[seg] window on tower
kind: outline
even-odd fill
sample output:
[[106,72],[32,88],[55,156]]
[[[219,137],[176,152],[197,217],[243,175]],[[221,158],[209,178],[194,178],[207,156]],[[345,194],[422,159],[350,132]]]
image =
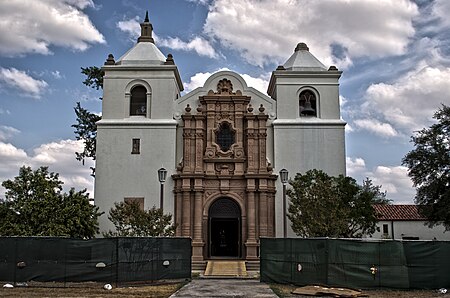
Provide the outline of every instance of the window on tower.
[[134,139],[132,139],[132,149],[131,154],[140,154],[140,139],[136,138]]
[[299,112],[300,116],[308,116],[317,117],[317,102],[315,94],[311,91],[310,90],[306,90],[300,93],[299,106]]
[[232,128],[230,124],[226,122],[222,122],[219,126],[219,128],[217,132],[216,133],[216,142],[219,146],[222,151],[224,152],[228,151],[235,142],[235,132]]
[[136,86],[131,90],[130,107],[130,116],[146,116],[147,114],[147,91],[145,87],[141,86]]

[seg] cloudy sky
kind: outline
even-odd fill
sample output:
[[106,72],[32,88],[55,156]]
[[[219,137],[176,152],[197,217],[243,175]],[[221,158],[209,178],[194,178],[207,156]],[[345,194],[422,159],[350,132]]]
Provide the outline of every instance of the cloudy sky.
[[[133,45],[139,32],[139,25],[148,9],[157,45],[165,55],[172,52],[187,92],[202,84],[208,76],[220,69],[227,68],[242,74],[249,85],[265,93],[271,72],[291,55],[298,41],[307,43],[312,53],[326,65],[335,65],[344,72],[341,81],[342,118],[347,121],[346,134],[347,173],[361,182],[367,176],[383,188],[395,203],[412,203],[415,192],[400,160],[411,148],[410,137],[413,132],[431,124],[433,112],[443,103],[450,104],[450,1],[446,0],[249,0],[232,1],[223,0],[9,0],[0,2],[0,182],[14,177],[22,165],[49,166],[51,171],[58,172],[66,187],[85,188],[93,194],[93,180],[90,176],[90,160],[83,165],[75,160],[75,153],[83,148],[75,139],[72,126],[75,122],[73,108],[78,101],[92,112],[101,113],[100,92],[84,87],[80,67],[101,66],[110,52],[117,58]],[[0,198],[5,193],[0,186]]]

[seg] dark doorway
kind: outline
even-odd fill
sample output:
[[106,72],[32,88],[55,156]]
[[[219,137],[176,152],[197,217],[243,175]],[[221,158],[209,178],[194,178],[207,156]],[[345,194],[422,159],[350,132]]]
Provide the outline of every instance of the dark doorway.
[[209,213],[209,224],[210,256],[213,257],[240,257],[240,243],[241,231],[240,208],[233,200],[226,198],[222,198],[215,201],[210,208]]

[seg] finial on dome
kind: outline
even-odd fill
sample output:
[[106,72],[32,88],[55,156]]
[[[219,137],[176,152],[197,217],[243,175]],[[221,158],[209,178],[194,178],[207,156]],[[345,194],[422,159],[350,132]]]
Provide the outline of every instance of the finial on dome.
[[153,28],[151,23],[149,22],[148,11],[146,11],[144,22],[140,24],[141,28],[141,35],[138,39],[138,42],[150,42],[154,43],[154,40],[152,36],[152,32]]
[[306,44],[306,43],[301,42],[303,43],[298,43],[295,49],[295,53],[296,52],[300,50],[304,50],[309,51],[309,49],[307,45]]

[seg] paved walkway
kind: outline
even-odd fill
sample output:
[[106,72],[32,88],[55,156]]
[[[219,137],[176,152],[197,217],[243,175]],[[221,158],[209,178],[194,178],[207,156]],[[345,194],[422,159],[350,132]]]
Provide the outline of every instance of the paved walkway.
[[220,297],[258,297],[277,298],[277,297],[267,284],[261,282],[255,279],[194,279],[188,284],[169,297],[201,297],[205,298]]

